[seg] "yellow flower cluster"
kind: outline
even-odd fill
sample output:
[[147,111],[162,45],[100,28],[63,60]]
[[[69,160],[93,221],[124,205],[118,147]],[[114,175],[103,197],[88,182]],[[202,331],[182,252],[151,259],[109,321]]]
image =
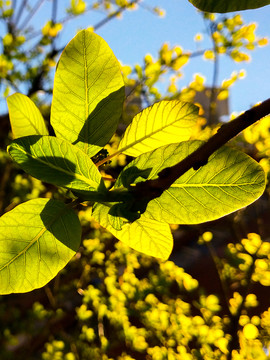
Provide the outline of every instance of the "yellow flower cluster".
[[52,38],[56,37],[61,30],[62,30],[63,26],[61,23],[54,23],[50,20],[51,21],[48,21],[42,29],[42,34],[47,37],[52,37]]

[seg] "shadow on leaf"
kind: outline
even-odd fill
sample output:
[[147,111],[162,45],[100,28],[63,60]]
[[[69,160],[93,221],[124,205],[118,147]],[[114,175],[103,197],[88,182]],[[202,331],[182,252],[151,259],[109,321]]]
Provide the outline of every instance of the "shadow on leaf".
[[78,136],[77,140],[73,142],[73,145],[76,145],[81,148],[85,147],[85,143],[93,145],[103,146],[107,144],[117,129],[118,123],[122,113],[122,106],[118,106],[123,102],[125,94],[124,87],[121,87],[120,89],[112,93],[108,96],[99,102],[96,107],[91,113],[86,120]]
[[[63,202],[56,200],[50,199],[46,204],[40,214],[40,217],[47,231],[49,231],[53,236],[56,239],[69,248],[75,252],[77,251],[80,243],[81,235],[81,227],[80,222],[77,216],[73,210],[67,206]],[[52,251],[54,247],[51,246],[47,251]]]

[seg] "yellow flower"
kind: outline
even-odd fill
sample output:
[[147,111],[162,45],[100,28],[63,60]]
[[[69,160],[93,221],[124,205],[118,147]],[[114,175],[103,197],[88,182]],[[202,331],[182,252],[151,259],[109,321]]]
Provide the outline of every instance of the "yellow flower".
[[256,326],[250,323],[248,324],[246,324],[243,329],[243,334],[246,339],[251,340],[256,339],[259,334],[259,332]]

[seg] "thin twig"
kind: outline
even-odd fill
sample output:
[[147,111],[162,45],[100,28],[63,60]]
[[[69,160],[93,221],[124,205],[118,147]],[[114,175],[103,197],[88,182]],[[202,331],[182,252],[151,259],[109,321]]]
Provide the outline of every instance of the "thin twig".
[[45,0],[39,0],[29,13],[27,17],[26,17],[21,25],[18,30],[21,31],[25,28],[28,23],[33,17],[40,7]]
[[251,255],[252,259],[252,262],[250,266],[247,271],[245,278],[247,282],[247,284],[245,288],[244,287],[244,292],[241,294],[242,298],[242,300],[237,309],[236,315],[231,313],[230,318],[231,320],[229,332],[231,335],[231,340],[229,341],[228,348],[229,352],[228,353],[228,360],[232,360],[232,352],[233,350],[237,350],[240,348],[239,337],[238,338],[239,323],[240,317],[245,307],[245,302],[247,298],[247,296],[251,293],[252,281],[252,276],[254,272],[255,267],[255,263],[257,254],[260,249],[260,247],[259,247],[256,252],[256,253]]
[[[52,5],[52,12],[51,19],[52,25],[55,25],[57,20],[57,14],[58,0],[53,0]],[[54,54],[55,54],[55,50],[56,48],[55,44],[56,38],[55,36],[52,40],[51,45],[51,53]]]
[[57,10],[58,2],[57,0],[53,0],[52,5],[52,15],[51,20],[54,25],[56,23],[57,15]]
[[21,5],[18,10],[16,18],[14,21],[14,24],[18,24],[19,21],[23,13],[24,8],[27,4],[28,0],[22,0]]
[[13,13],[12,17],[13,19],[14,15],[17,3],[17,0],[13,0],[12,3]]
[[217,81],[219,69],[219,56],[215,42],[213,36],[214,30],[212,26],[210,26],[211,38],[213,43],[214,61],[213,75],[211,93],[209,103],[209,117],[208,122],[210,126],[214,123],[215,117],[216,104],[217,90]]
[[124,12],[128,7],[138,3],[141,0],[132,0],[128,5],[128,6],[119,7],[118,9],[111,14],[108,15],[94,26],[94,29],[95,31],[107,23],[114,18],[118,16]]
[[226,281],[223,276],[222,271],[222,264],[220,259],[217,254],[215,249],[211,243],[212,242],[205,241],[205,245],[206,245],[208,249],[216,269],[220,283],[223,295],[224,301],[226,305],[226,314],[231,315],[230,309],[229,298],[229,290]]

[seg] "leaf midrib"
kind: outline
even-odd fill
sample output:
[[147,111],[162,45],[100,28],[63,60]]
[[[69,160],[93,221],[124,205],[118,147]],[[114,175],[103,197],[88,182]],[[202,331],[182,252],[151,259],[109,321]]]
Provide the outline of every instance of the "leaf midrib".
[[[87,126],[87,132],[85,133],[89,133],[89,124],[87,123],[87,119],[89,115],[89,101],[88,94],[89,90],[88,79],[88,66],[87,62],[86,49],[85,32],[83,32],[83,51],[84,69],[84,78],[85,104],[85,119]],[[84,146],[84,151],[87,152],[87,147],[88,149],[87,139],[82,139],[85,140],[87,140],[86,141],[82,141],[85,143]]]
[[[141,143],[148,138],[151,137],[157,133],[162,131],[166,128],[171,126],[177,122],[182,120],[187,116],[189,116],[194,113],[194,111],[190,111],[190,112],[184,115],[181,115],[183,116],[176,119],[176,120],[169,123],[148,134],[138,139],[122,148],[118,150],[119,154],[121,151],[122,153],[132,147],[133,147],[139,143]],[[138,121],[137,123],[137,128],[138,126]],[[171,108],[170,113],[172,110]]]
[[[21,115],[22,115],[21,118],[25,118],[24,117],[29,121],[30,125],[31,126],[32,126],[38,135],[42,135],[38,128],[37,128],[35,124],[32,120],[31,115],[30,117],[29,112],[31,112],[33,116],[33,111],[29,110],[29,107],[27,103],[25,104],[27,107],[27,115],[25,111],[24,113],[20,110],[22,109],[18,107],[16,102],[12,104]],[[34,114],[34,119],[38,118],[37,117],[37,114]],[[41,115],[42,120],[44,121],[43,117]],[[18,115],[17,118],[20,118]]]
[[195,184],[197,183],[191,184],[185,184],[187,183],[179,184],[172,184],[171,187],[179,187],[177,188],[186,187],[197,187],[195,188],[202,187],[234,187],[245,186],[249,186],[253,184],[258,184],[255,182],[252,183],[248,182],[246,183],[239,183],[221,184],[219,183],[215,184],[203,183]]
[[29,153],[22,148],[18,146],[17,145],[17,150],[18,150],[25,154],[34,160],[46,165],[47,166],[53,169],[61,172],[65,174],[73,176],[75,178],[80,180],[84,182],[90,186],[93,187],[93,183],[97,184],[84,176],[74,172],[70,172],[62,168],[60,168],[56,166],[49,162],[44,161],[42,160],[38,157],[33,156],[33,154]]
[[[51,220],[47,225],[46,227],[44,224],[44,226],[39,232],[29,243],[26,247],[15,256],[11,259],[10,259],[8,263],[4,264],[0,269],[0,272],[6,268],[7,268],[18,258],[26,253],[29,249],[31,247],[39,240],[46,231],[51,227],[53,223],[59,219],[67,209],[68,208],[64,207],[61,212],[55,215],[58,215],[51,219]],[[45,206],[47,203],[46,201],[46,203]]]

